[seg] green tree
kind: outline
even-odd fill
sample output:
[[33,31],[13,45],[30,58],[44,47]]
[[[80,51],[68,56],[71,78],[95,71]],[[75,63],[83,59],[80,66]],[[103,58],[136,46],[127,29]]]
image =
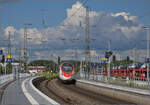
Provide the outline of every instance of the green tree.
[[45,71],[52,72],[50,71],[56,72],[56,68],[57,64],[53,61],[49,60],[33,60],[35,61],[31,61],[28,65],[29,66],[44,66],[45,67]]
[[12,65],[13,64],[9,63],[6,65],[7,74],[13,73],[12,72]]
[[4,68],[1,64],[0,67],[0,75],[4,74]]

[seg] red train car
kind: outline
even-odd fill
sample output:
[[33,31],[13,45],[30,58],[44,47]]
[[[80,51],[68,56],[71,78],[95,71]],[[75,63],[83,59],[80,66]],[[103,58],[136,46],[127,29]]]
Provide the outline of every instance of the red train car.
[[[126,77],[130,78],[133,78],[137,80],[147,80],[147,69],[135,69],[131,68],[133,69],[111,69],[110,71],[110,75],[113,77],[117,77],[128,78]],[[102,73],[103,75],[107,75],[107,71],[105,68]],[[150,68],[149,70],[149,78],[150,76]]]

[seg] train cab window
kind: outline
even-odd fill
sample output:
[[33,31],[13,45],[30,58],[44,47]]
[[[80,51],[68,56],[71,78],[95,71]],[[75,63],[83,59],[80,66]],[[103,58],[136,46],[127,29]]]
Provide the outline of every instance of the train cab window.
[[62,67],[63,71],[67,73],[72,72],[73,67],[72,64],[68,63],[64,63]]

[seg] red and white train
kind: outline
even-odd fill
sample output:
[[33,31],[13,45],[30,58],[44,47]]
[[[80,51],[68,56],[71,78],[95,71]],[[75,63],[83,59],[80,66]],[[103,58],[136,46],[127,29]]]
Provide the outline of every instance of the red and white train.
[[75,71],[74,73],[74,67],[71,63],[65,62],[61,64],[59,68],[59,78],[62,82],[67,83],[75,83],[74,75]]

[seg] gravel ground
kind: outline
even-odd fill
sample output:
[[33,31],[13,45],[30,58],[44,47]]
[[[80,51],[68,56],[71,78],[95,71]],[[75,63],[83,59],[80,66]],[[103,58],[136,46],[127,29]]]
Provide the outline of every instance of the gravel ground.
[[[71,105],[69,104],[88,105],[86,104],[91,105],[98,105],[102,104],[109,105],[107,104],[111,105],[109,104],[117,105],[121,104],[122,105],[127,105],[131,104],[133,105],[133,103],[131,103],[124,101],[116,99],[106,96],[99,94],[97,94],[91,91],[87,91],[87,90],[83,88],[79,88],[77,85],[69,84],[63,84],[60,80],[56,79],[52,79],[46,80],[43,79],[43,81],[38,82],[37,88],[38,88],[44,93],[48,96],[57,101],[58,103],[67,105],[67,104]],[[38,79],[36,82],[39,81]]]

